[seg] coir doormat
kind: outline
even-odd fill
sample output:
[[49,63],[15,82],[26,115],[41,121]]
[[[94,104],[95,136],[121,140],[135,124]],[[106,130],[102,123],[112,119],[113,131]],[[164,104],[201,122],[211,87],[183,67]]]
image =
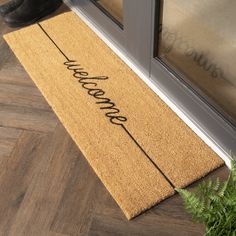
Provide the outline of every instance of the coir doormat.
[[4,37],[33,80],[83,153],[94,170],[128,218],[132,218],[175,193],[174,188],[184,187],[222,165],[223,161],[180,120],[137,76],[131,69],[116,56],[110,48],[91,31],[89,27],[82,22],[78,16],[70,12],[9,34]]

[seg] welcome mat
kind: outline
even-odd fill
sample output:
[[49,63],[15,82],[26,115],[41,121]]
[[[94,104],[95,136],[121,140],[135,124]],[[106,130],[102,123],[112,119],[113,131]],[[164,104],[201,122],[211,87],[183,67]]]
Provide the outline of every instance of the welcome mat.
[[94,170],[125,214],[128,220],[175,193],[174,187],[182,188],[202,177],[223,164],[222,160],[165,105],[157,95],[153,93],[121,59],[115,55],[111,49],[101,41],[75,13],[70,12],[6,35],[4,37],[33,80],[83,153]]

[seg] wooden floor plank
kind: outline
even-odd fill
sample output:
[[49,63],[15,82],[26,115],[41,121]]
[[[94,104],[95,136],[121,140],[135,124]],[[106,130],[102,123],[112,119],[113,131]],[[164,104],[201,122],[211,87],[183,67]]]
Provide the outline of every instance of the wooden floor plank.
[[57,122],[57,118],[56,118],[55,114],[50,111],[43,111],[39,109],[30,108],[26,107],[21,107],[13,105],[10,105],[0,104],[0,126],[7,127],[17,128],[35,131],[48,132],[53,131],[56,126]]
[[9,234],[11,236],[19,235],[17,236],[30,235],[39,235],[43,231],[49,231],[55,214],[63,194],[70,175],[70,171],[74,164],[74,159],[77,158],[77,149],[74,143],[66,132],[63,126],[59,125],[56,129],[47,145],[46,153],[43,151],[42,159],[38,164],[38,168],[34,171],[34,175],[18,211]]
[[0,231],[5,233],[2,235],[7,235],[8,231],[22,201],[33,176],[37,167],[38,163],[41,159],[42,151],[45,147],[43,146],[48,142],[44,139],[45,135],[41,133],[25,131],[22,131],[18,141],[14,148],[12,154],[8,158],[4,158],[0,164],[0,187],[1,191],[0,198]]
[[45,234],[43,235],[48,236],[68,236],[70,235],[56,233],[54,232],[45,232]]
[[2,159],[8,157],[12,151],[21,133],[21,131],[17,129],[11,128],[0,127],[0,164]]
[[52,111],[50,107],[42,95],[39,91],[35,86],[33,87],[25,86],[17,84],[18,85],[10,84],[0,83],[0,104],[2,104],[12,106],[17,106],[22,107],[33,108],[41,110]]
[[[104,187],[85,159],[80,152],[78,152],[75,146],[75,153],[78,157],[74,161],[75,163],[73,169],[71,169],[70,178],[64,192],[63,196],[51,227],[52,231],[63,233],[70,235],[86,235],[89,229],[91,220],[93,216],[93,212],[97,203],[98,192],[97,189],[100,188],[104,189],[106,191]],[[114,201],[111,197],[110,197],[110,201]]]
[[[33,82],[25,72],[25,71],[21,65],[20,66],[18,61],[18,64],[9,66],[9,69],[5,64],[4,66],[1,70],[0,82],[1,84],[3,83],[7,84],[20,85],[32,87],[36,87],[35,86]],[[9,48],[8,51],[10,50]]]

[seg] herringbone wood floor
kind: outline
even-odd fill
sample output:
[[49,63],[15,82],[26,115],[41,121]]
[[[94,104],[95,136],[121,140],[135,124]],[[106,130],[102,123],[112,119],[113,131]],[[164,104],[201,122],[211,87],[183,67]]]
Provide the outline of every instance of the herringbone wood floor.
[[[124,216],[121,211],[88,164],[83,156],[34,84],[1,37],[0,42],[0,236],[66,236],[89,235],[93,236],[120,235],[128,236],[133,235],[140,235],[145,236],[160,235],[188,235],[192,236],[203,235],[205,229],[200,225],[192,223],[191,218],[183,209],[182,201],[178,195],[173,196],[144,214],[129,222]],[[215,177],[226,178],[228,172],[226,167],[222,167],[210,175]],[[0,31],[1,35],[12,30],[4,24],[0,18]],[[64,5],[57,13],[67,10]]]

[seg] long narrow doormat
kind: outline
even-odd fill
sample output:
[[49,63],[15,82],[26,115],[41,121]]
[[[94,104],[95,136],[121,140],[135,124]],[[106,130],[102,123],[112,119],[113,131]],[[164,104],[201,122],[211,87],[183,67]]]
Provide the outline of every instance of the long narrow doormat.
[[184,187],[222,165],[223,161],[188,128],[136,75],[133,71],[116,56],[110,48],[91,31],[89,27],[82,22],[78,16],[70,12],[6,35],[4,37],[33,80],[83,153],[94,170],[123,211],[128,219],[132,218],[175,193],[174,187]]

